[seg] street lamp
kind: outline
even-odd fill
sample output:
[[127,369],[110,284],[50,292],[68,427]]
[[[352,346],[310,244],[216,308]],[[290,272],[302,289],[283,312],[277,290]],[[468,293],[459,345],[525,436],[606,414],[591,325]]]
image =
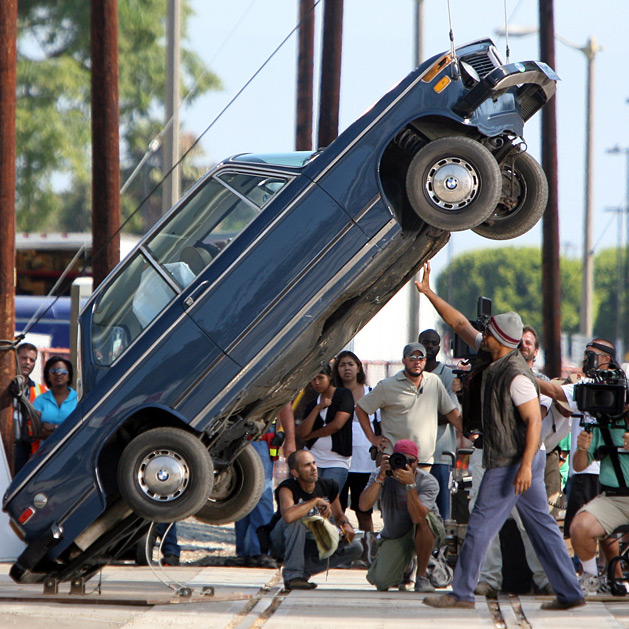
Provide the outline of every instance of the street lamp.
[[[583,250],[582,257],[583,261],[579,332],[588,338],[592,336],[593,319],[592,312],[593,278],[593,256],[592,245],[593,187],[592,183],[593,171],[593,124],[595,55],[602,50],[592,35],[584,46],[580,46],[556,33],[555,38],[565,45],[581,52],[586,56],[587,63],[586,116],[586,146],[585,169],[584,208],[583,239]],[[514,37],[521,37],[540,32],[537,27],[532,27],[513,25],[508,28],[508,35]],[[505,36],[505,28],[500,28],[494,32],[500,36]]]
[[[629,255],[629,147],[621,147],[618,145],[606,150],[606,154],[625,155],[626,177],[626,188],[625,192],[626,196],[624,210],[627,216],[626,225],[626,235],[625,242],[626,246],[625,253],[624,276],[624,312],[625,328],[623,336],[623,350],[629,349]],[[619,311],[618,316],[622,314]]]
[[622,318],[624,281],[622,271],[623,267],[622,248],[622,235],[623,215],[625,212],[625,207],[612,207],[604,209],[607,212],[613,212],[617,214],[617,248],[616,253],[617,275],[616,298],[615,340],[617,344],[621,338],[622,332]]

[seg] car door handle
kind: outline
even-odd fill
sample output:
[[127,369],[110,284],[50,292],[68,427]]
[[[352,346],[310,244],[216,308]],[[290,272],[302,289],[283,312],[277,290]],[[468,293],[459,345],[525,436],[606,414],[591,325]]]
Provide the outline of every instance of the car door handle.
[[192,306],[196,300],[204,290],[208,287],[209,283],[208,281],[203,281],[200,285],[195,288],[184,300],[184,306],[188,307]]

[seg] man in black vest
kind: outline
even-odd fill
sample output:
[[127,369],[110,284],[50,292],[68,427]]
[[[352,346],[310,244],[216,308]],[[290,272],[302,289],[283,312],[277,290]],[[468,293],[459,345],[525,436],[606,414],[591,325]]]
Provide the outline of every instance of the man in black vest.
[[[288,461],[291,477],[280,484],[275,492],[280,518],[271,533],[271,550],[274,557],[283,558],[284,567],[283,571],[284,583],[287,590],[316,588],[317,584],[309,581],[310,576],[353,560],[359,558],[363,550],[361,542],[354,538],[354,530],[348,519],[343,513],[340,505],[338,484],[332,479],[318,477],[317,465],[312,454],[306,450],[297,450],[289,456]],[[314,537],[303,520],[317,514],[328,520],[332,517],[343,537],[334,553],[329,557],[321,559],[319,549]]]
[[516,505],[534,548],[557,598],[542,605],[542,609],[561,610],[584,605],[585,601],[561,534],[554,518],[549,514],[544,483],[545,454],[540,451],[541,417],[537,381],[518,349],[523,329],[521,318],[513,312],[492,316],[484,332],[479,333],[463,315],[434,293],[429,285],[430,265],[426,264],[421,282],[416,282],[417,289],[429,299],[441,317],[470,346],[487,351],[491,357],[491,362],[484,371],[482,381],[482,398],[483,466],[486,470],[480,485],[477,500],[470,517],[465,538],[455,571],[451,594],[426,596],[424,603],[433,607],[448,608],[454,607],[473,608],[475,604],[474,592],[479,576],[482,562],[490,542],[500,529]]

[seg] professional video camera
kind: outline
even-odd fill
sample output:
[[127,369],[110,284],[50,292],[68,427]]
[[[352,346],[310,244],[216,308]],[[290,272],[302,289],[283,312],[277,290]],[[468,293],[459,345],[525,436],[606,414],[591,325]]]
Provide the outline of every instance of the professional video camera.
[[[629,401],[628,380],[620,366],[610,363],[610,368],[602,370],[595,368],[588,368],[586,363],[585,373],[591,381],[589,382],[575,384],[574,391],[575,400],[580,411],[590,415],[606,425],[620,422],[624,425],[623,415],[625,406]],[[586,427],[596,427],[596,424],[588,423]],[[586,356],[586,361],[590,360],[590,356]],[[597,358],[597,354],[590,352]]]
[[[588,349],[585,353],[584,366],[584,372],[590,381],[576,384],[574,390],[575,400],[580,411],[598,419],[600,424],[608,426],[612,424],[624,423],[623,415],[625,407],[629,399],[629,387],[626,375],[620,366],[612,359],[606,369],[599,369],[599,354]],[[594,428],[598,424],[583,424],[588,428]]]

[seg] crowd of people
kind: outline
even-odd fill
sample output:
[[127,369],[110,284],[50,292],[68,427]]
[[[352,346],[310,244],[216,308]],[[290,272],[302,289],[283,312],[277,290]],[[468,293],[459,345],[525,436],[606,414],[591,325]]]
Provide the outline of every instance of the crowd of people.
[[[540,342],[534,329],[524,325],[517,312],[492,315],[481,332],[431,289],[429,262],[416,289],[429,299],[444,322],[478,353],[464,384],[438,358],[441,339],[435,330],[425,330],[402,350],[402,370],[369,388],[359,356],[344,350],[311,381],[312,399],[296,417],[297,444],[288,457],[290,477],[275,489],[277,508],[271,524],[271,555],[282,564],[286,589],[311,589],[317,586],[310,577],[325,569],[367,560],[366,580],[382,592],[394,587],[426,593],[423,603],[440,608],[473,608],[476,594],[496,597],[502,586],[502,557],[498,532],[509,517],[514,519],[521,534],[536,593],[555,596],[541,606],[548,610],[564,610],[585,605],[585,596],[605,586],[596,557],[599,544],[603,563],[618,554],[618,543],[611,535],[620,525],[629,523],[629,490],[618,481],[613,456],[600,457],[601,445],[610,446],[597,428],[584,432],[574,394],[575,381],[588,382],[587,374],[551,380],[534,368]],[[427,574],[430,559],[444,541],[444,521],[449,519],[451,457],[462,434],[472,442],[470,512],[465,538],[458,555],[451,591],[439,595]],[[612,342],[595,338],[587,345],[585,361],[595,352],[600,370],[616,360]],[[563,492],[570,496],[563,534],[554,515],[559,512],[557,501]],[[629,431],[614,427],[611,437],[617,447],[629,449]],[[383,524],[372,549],[364,540],[374,540],[372,511],[379,507]],[[347,507],[354,511],[360,532],[364,532],[362,548],[346,514]],[[335,524],[336,534],[312,521],[316,518]],[[629,460],[620,456],[621,469],[629,480]],[[571,538],[574,557],[570,556],[564,537]],[[566,488],[564,472],[570,469]]]
[[[603,428],[575,402],[575,387],[592,381],[592,370],[618,369],[613,342],[596,337],[586,346],[582,374],[551,380],[534,368],[539,349],[538,334],[513,311],[491,316],[481,331],[431,289],[429,262],[416,289],[430,301],[445,324],[478,353],[463,381],[438,359],[442,339],[434,329],[425,330],[401,351],[402,370],[370,387],[361,360],[353,351],[343,351],[317,373],[309,385],[310,399],[283,408],[268,434],[252,444],[263,462],[266,485],[256,509],[236,523],[237,566],[282,567],[285,589],[315,589],[311,576],[333,567],[357,565],[367,568],[366,579],[379,591],[397,588],[428,594],[422,602],[438,608],[473,608],[476,594],[495,598],[502,587],[503,566],[499,534],[508,518],[513,518],[519,530],[536,592],[555,596],[542,604],[542,609],[563,610],[585,605],[585,595],[605,590],[604,566],[619,553],[615,530],[629,523],[629,457],[629,431],[623,426]],[[46,390],[29,379],[37,358],[37,348],[24,342],[16,350],[22,378],[16,386],[14,409],[15,444],[14,463],[16,474],[45,439],[62,424],[77,404],[71,362],[60,356],[49,357],[43,369]],[[474,447],[468,463],[472,478],[466,535],[458,554],[450,592],[437,594],[428,567],[445,540],[444,522],[450,519],[450,478],[457,445],[463,437]],[[273,464],[282,442],[290,476],[273,490]],[[174,527],[157,533],[168,538],[168,563],[177,565],[179,554]],[[569,496],[562,534],[555,516],[560,494]],[[381,510],[383,529],[374,532],[373,508]],[[351,524],[346,509],[354,511],[358,532]],[[263,545],[260,530],[268,532],[269,549]],[[569,537],[575,554],[571,557],[564,539]]]

